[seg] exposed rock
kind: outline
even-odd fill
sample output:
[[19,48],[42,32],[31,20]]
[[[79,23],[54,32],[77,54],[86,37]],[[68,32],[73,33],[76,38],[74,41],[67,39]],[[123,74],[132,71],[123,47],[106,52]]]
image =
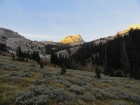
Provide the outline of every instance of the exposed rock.
[[80,34],[76,35],[70,35],[61,40],[60,43],[67,44],[81,44],[85,42],[81,36]]

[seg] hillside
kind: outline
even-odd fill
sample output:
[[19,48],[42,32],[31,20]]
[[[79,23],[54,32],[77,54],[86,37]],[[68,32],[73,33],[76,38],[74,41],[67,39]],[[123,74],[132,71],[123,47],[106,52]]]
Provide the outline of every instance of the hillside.
[[99,79],[95,78],[95,74],[92,72],[83,71],[67,69],[67,71],[65,75],[61,75],[60,73],[61,69],[60,68],[48,67],[47,66],[42,69],[40,69],[39,65],[35,62],[31,60],[27,62],[11,61],[11,57],[7,52],[6,54],[2,52],[0,54],[1,63],[0,61],[0,94],[0,104],[3,105],[31,105],[35,104],[40,105],[91,105],[139,105],[140,103],[140,81],[134,79],[117,77],[111,77],[105,76],[101,74],[101,79]]
[[28,39],[27,39],[23,36],[19,35],[18,33],[8,29],[2,28],[0,28],[0,44],[5,44],[8,49],[9,52],[15,52],[20,45],[22,51],[27,52],[33,53],[31,52],[36,51],[37,51],[41,53],[45,53],[45,49],[44,45],[36,41],[32,41]]
[[8,38],[16,38],[27,39],[25,37],[18,34],[18,33],[8,29],[2,28],[0,28],[0,43],[5,43]]
[[40,43],[36,41],[31,41],[26,39],[18,38],[8,38],[6,41],[6,46],[10,49],[8,50],[16,51],[18,46],[21,46],[21,50],[25,52],[31,52],[32,54],[33,51],[44,52],[45,52],[45,50],[44,45],[43,45]]

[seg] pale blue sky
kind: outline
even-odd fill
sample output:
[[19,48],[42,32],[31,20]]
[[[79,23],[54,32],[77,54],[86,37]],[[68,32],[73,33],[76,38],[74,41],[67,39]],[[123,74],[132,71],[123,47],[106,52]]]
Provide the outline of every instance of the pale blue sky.
[[128,27],[129,25],[133,24],[140,23],[140,0],[0,0],[0,27],[6,28],[15,31],[29,39],[34,40],[51,40],[57,42],[61,40],[63,38],[68,35],[75,34],[81,34],[81,35],[85,41],[90,41],[101,37],[114,35],[118,32],[116,31],[121,31]]

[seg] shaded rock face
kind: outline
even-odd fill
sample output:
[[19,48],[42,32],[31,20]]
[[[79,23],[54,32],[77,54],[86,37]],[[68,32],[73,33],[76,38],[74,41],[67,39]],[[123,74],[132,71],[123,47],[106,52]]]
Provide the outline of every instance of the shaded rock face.
[[0,28],[0,39],[7,40],[5,39],[12,38],[18,38],[27,39],[25,37],[18,34],[18,33],[8,29],[2,28]]
[[8,48],[9,49],[15,51],[17,50],[18,46],[20,46],[22,51],[27,52],[31,52],[32,53],[34,51],[41,52],[45,52],[45,48],[44,45],[43,45],[39,42],[35,41],[31,41],[27,39],[17,38],[8,38],[6,41],[6,45]]
[[31,52],[36,51],[41,52],[45,52],[45,49],[44,44],[43,46],[40,42],[34,41],[30,41],[32,40],[27,39],[23,36],[19,35],[18,33],[8,29],[2,28],[0,28],[0,43],[6,44],[7,47],[9,51],[13,51],[12,52],[17,50],[18,46],[20,46],[22,51],[27,52]]
[[27,39],[25,37],[18,34],[18,33],[8,29],[2,28],[0,28],[0,43],[2,43],[6,44],[7,39],[12,38],[16,38]]
[[60,43],[67,44],[80,44],[85,42],[81,36],[80,34],[76,35],[70,35],[61,40]]

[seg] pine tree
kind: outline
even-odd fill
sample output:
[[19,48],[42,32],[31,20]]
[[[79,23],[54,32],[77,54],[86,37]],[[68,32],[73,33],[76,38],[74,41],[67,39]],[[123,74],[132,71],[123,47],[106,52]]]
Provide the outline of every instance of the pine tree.
[[22,56],[21,52],[22,54],[21,50],[20,46],[19,46],[16,52],[17,55],[19,60],[21,61],[21,57]]
[[98,67],[94,68],[96,69],[95,74],[96,72],[96,76],[95,77],[99,79],[101,78],[100,71],[99,72]]
[[61,67],[61,73],[62,75],[66,74],[66,69],[64,63],[63,63]]
[[69,55],[71,54],[71,50],[69,49],[67,50]]
[[99,59],[97,53],[95,56],[95,62],[98,66],[100,64]]
[[106,67],[105,66],[103,73],[105,76],[108,75],[108,71]]
[[111,67],[110,72],[110,76],[114,77],[115,75],[114,76],[114,71]]
[[98,55],[99,60],[99,64],[102,65],[103,65],[103,59],[100,51]]
[[40,60],[40,69],[41,67],[43,70],[44,65],[43,67],[43,62],[41,58]]
[[12,59],[14,62],[14,53],[12,51]]
[[126,50],[125,44],[124,40],[122,43],[123,49],[122,47],[121,58],[121,62],[124,73],[125,71],[125,76],[127,76],[127,73],[130,73],[130,64]]
[[25,53],[21,52],[21,61],[25,61],[24,58],[24,54]]
[[28,62],[28,54],[26,53],[24,53],[24,56],[26,60],[24,61]]
[[92,64],[95,64],[95,59],[93,55],[91,55],[91,58]]
[[136,77],[135,76],[136,71],[134,71],[138,69],[138,62],[136,52],[135,45],[131,37],[130,36],[126,36],[125,38],[124,36],[126,45],[126,49],[128,56],[128,58],[130,63],[131,75],[132,77]]

